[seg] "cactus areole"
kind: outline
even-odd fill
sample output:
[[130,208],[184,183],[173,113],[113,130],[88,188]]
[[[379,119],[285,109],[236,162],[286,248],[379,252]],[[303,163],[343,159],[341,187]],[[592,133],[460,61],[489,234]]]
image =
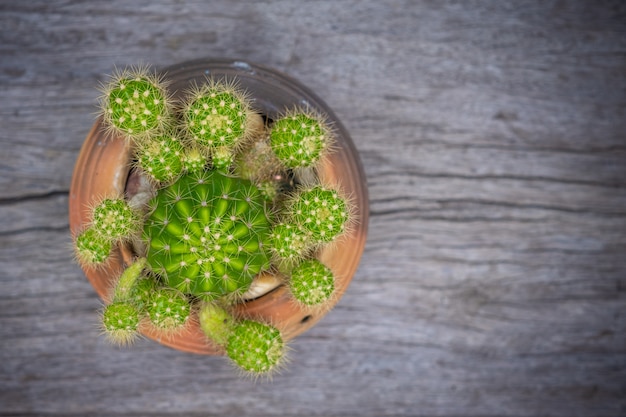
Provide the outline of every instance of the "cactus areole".
[[151,203],[151,213],[144,227],[145,239],[149,241],[147,259],[152,269],[166,280],[167,284],[185,293],[205,296],[212,298],[234,293],[242,293],[247,290],[256,274],[269,266],[269,258],[265,244],[269,235],[270,223],[266,214],[265,201],[259,190],[249,181],[227,176],[216,171],[208,171],[183,177],[172,185],[159,191]]

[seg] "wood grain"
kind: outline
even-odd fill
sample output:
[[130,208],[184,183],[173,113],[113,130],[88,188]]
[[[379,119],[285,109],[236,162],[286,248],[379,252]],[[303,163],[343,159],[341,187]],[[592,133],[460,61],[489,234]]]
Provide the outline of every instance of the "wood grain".
[[[626,416],[626,6],[621,1],[415,1],[407,0],[277,1],[53,1],[0,2],[0,415],[187,416],[361,415],[466,416]],[[253,382],[239,378],[224,358],[185,354],[144,339],[131,349],[111,348],[99,334],[97,326],[100,300],[72,259],[67,218],[68,192],[73,166],[83,141],[93,123],[98,84],[114,68],[145,61],[160,66],[208,56],[238,58],[282,70],[311,88],[332,107],[352,135],[365,167],[371,202],[369,237],[359,271],[335,310],[292,343],[291,364],[270,382]]]

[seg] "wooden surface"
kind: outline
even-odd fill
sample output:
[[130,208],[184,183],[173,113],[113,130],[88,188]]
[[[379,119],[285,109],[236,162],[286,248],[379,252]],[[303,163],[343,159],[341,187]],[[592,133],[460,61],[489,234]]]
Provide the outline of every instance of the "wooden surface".
[[[181,416],[347,415],[502,416],[626,416],[626,5],[620,1],[311,1],[22,1],[0,1],[0,415]],[[301,80],[329,104],[349,129],[365,165],[372,205],[369,240],[358,273],[335,310],[292,344],[290,366],[270,382],[254,382],[238,378],[224,358],[183,354],[145,339],[129,350],[112,347],[98,334],[97,313],[101,303],[68,251],[68,190],[75,158],[94,119],[96,84],[116,67],[145,62],[161,66],[209,56],[232,57],[273,67]]]

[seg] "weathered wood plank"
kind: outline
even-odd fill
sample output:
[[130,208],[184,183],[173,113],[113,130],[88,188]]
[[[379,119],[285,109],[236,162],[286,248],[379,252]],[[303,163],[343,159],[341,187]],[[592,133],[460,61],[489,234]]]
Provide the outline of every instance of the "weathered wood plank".
[[[626,414],[626,109],[626,7],[621,1],[515,2],[314,1],[107,2],[36,0],[0,3],[0,288],[0,415],[239,415],[617,416]],[[293,343],[290,367],[268,384],[238,379],[225,359],[182,354],[144,339],[131,349],[111,348],[98,333],[99,299],[73,261],[67,224],[67,193],[76,156],[93,120],[98,84],[114,67],[145,61],[161,66],[206,56],[231,56],[271,66],[300,79],[331,105],[351,133],[364,163],[372,203],[369,241],[357,276],[335,310]]]

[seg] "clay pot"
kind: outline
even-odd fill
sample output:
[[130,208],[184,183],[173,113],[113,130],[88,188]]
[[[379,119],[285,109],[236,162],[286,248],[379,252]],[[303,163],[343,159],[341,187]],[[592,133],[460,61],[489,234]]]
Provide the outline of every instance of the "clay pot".
[[[346,130],[328,106],[312,92],[295,80],[279,72],[257,65],[225,59],[215,60],[211,59],[187,62],[162,70],[171,82],[168,88],[176,95],[185,91],[191,82],[201,83],[207,77],[231,80],[236,78],[240,86],[251,95],[253,106],[270,120],[284,110],[296,106],[308,106],[326,115],[336,134],[336,148],[318,170],[318,177],[327,184],[338,184],[355,205],[355,222],[348,232],[335,244],[322,250],[319,254],[321,261],[332,269],[336,277],[337,297],[333,298],[332,305],[338,302],[354,276],[365,245],[368,222],[368,196],[364,173],[356,150]],[[126,194],[132,154],[130,145],[120,138],[109,138],[104,134],[101,123],[98,119],[87,136],[76,163],[71,185],[69,204],[69,221],[72,234],[77,232],[88,223],[88,206],[102,196]],[[285,339],[289,340],[310,328],[326,314],[329,308],[322,311],[300,307],[292,301],[285,286],[281,285],[264,295],[239,305],[236,310],[238,316],[269,321],[281,330]],[[85,269],[84,273],[100,297],[106,299],[115,280],[132,260],[134,255],[130,247],[115,248],[114,258],[106,267],[98,269]],[[223,354],[222,350],[209,342],[195,323],[185,332],[169,338],[162,338],[148,327],[141,330],[144,335],[170,347],[189,352],[204,354]]]

